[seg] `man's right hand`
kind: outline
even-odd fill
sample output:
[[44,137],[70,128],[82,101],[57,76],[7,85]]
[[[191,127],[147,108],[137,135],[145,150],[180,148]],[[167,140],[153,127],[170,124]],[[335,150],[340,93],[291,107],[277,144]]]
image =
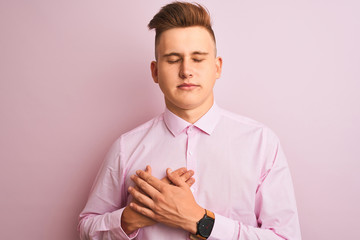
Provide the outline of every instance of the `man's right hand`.
[[[135,231],[140,228],[153,225],[157,222],[145,216],[138,213],[133,210],[128,206],[127,205],[122,214],[121,221],[121,226],[125,233],[129,235],[131,233]],[[195,179],[191,177],[194,175],[194,172],[183,167],[178,169],[173,172],[179,176],[190,186],[194,185]],[[170,180],[166,177],[160,180],[169,184],[172,184]],[[145,172],[152,174],[151,173],[151,167],[147,165]]]

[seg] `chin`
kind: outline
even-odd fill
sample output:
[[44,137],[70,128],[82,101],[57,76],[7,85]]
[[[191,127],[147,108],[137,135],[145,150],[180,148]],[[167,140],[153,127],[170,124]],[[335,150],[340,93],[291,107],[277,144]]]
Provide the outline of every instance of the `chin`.
[[177,105],[177,106],[182,109],[187,110],[191,110],[199,107],[200,105],[201,107],[201,103],[197,102],[183,102]]
[[167,105],[170,106],[171,106],[176,109],[183,110],[191,110],[207,106],[209,102],[207,101],[210,99],[198,99],[200,98],[195,99],[190,97],[183,97],[185,98],[180,98],[172,99],[172,101],[171,101],[168,99],[166,99]]

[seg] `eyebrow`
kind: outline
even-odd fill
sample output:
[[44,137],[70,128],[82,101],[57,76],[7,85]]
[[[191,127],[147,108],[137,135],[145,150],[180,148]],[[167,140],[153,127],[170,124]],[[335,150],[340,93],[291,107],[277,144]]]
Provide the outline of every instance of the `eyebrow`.
[[[163,57],[167,57],[174,56],[180,57],[183,56],[179,53],[173,52],[165,54],[164,53]],[[190,54],[192,55],[208,55],[208,52],[195,51]]]
[[191,54],[193,55],[207,55],[210,53],[206,52],[196,51]]

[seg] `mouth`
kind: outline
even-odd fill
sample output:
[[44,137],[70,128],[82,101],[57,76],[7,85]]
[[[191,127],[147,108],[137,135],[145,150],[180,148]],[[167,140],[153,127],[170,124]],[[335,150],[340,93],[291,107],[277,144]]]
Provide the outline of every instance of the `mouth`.
[[177,88],[181,89],[182,90],[192,90],[198,87],[199,87],[199,85],[188,83],[184,83],[182,84],[177,86]]

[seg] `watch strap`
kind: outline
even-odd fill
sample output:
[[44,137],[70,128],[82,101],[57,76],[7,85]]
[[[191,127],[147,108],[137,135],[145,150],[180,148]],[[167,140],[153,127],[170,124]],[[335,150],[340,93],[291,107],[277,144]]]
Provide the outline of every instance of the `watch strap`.
[[[205,208],[205,213],[202,219],[199,220],[199,222],[197,222],[197,226],[201,220],[205,218],[210,218],[214,220],[215,220],[215,214],[212,212],[206,209]],[[206,240],[207,238],[200,235],[198,231],[194,236],[194,234],[190,234],[190,239],[193,240],[197,240],[201,239],[202,240]]]
[[211,218],[215,220],[215,214],[214,213],[210,211],[205,209],[206,215]]

